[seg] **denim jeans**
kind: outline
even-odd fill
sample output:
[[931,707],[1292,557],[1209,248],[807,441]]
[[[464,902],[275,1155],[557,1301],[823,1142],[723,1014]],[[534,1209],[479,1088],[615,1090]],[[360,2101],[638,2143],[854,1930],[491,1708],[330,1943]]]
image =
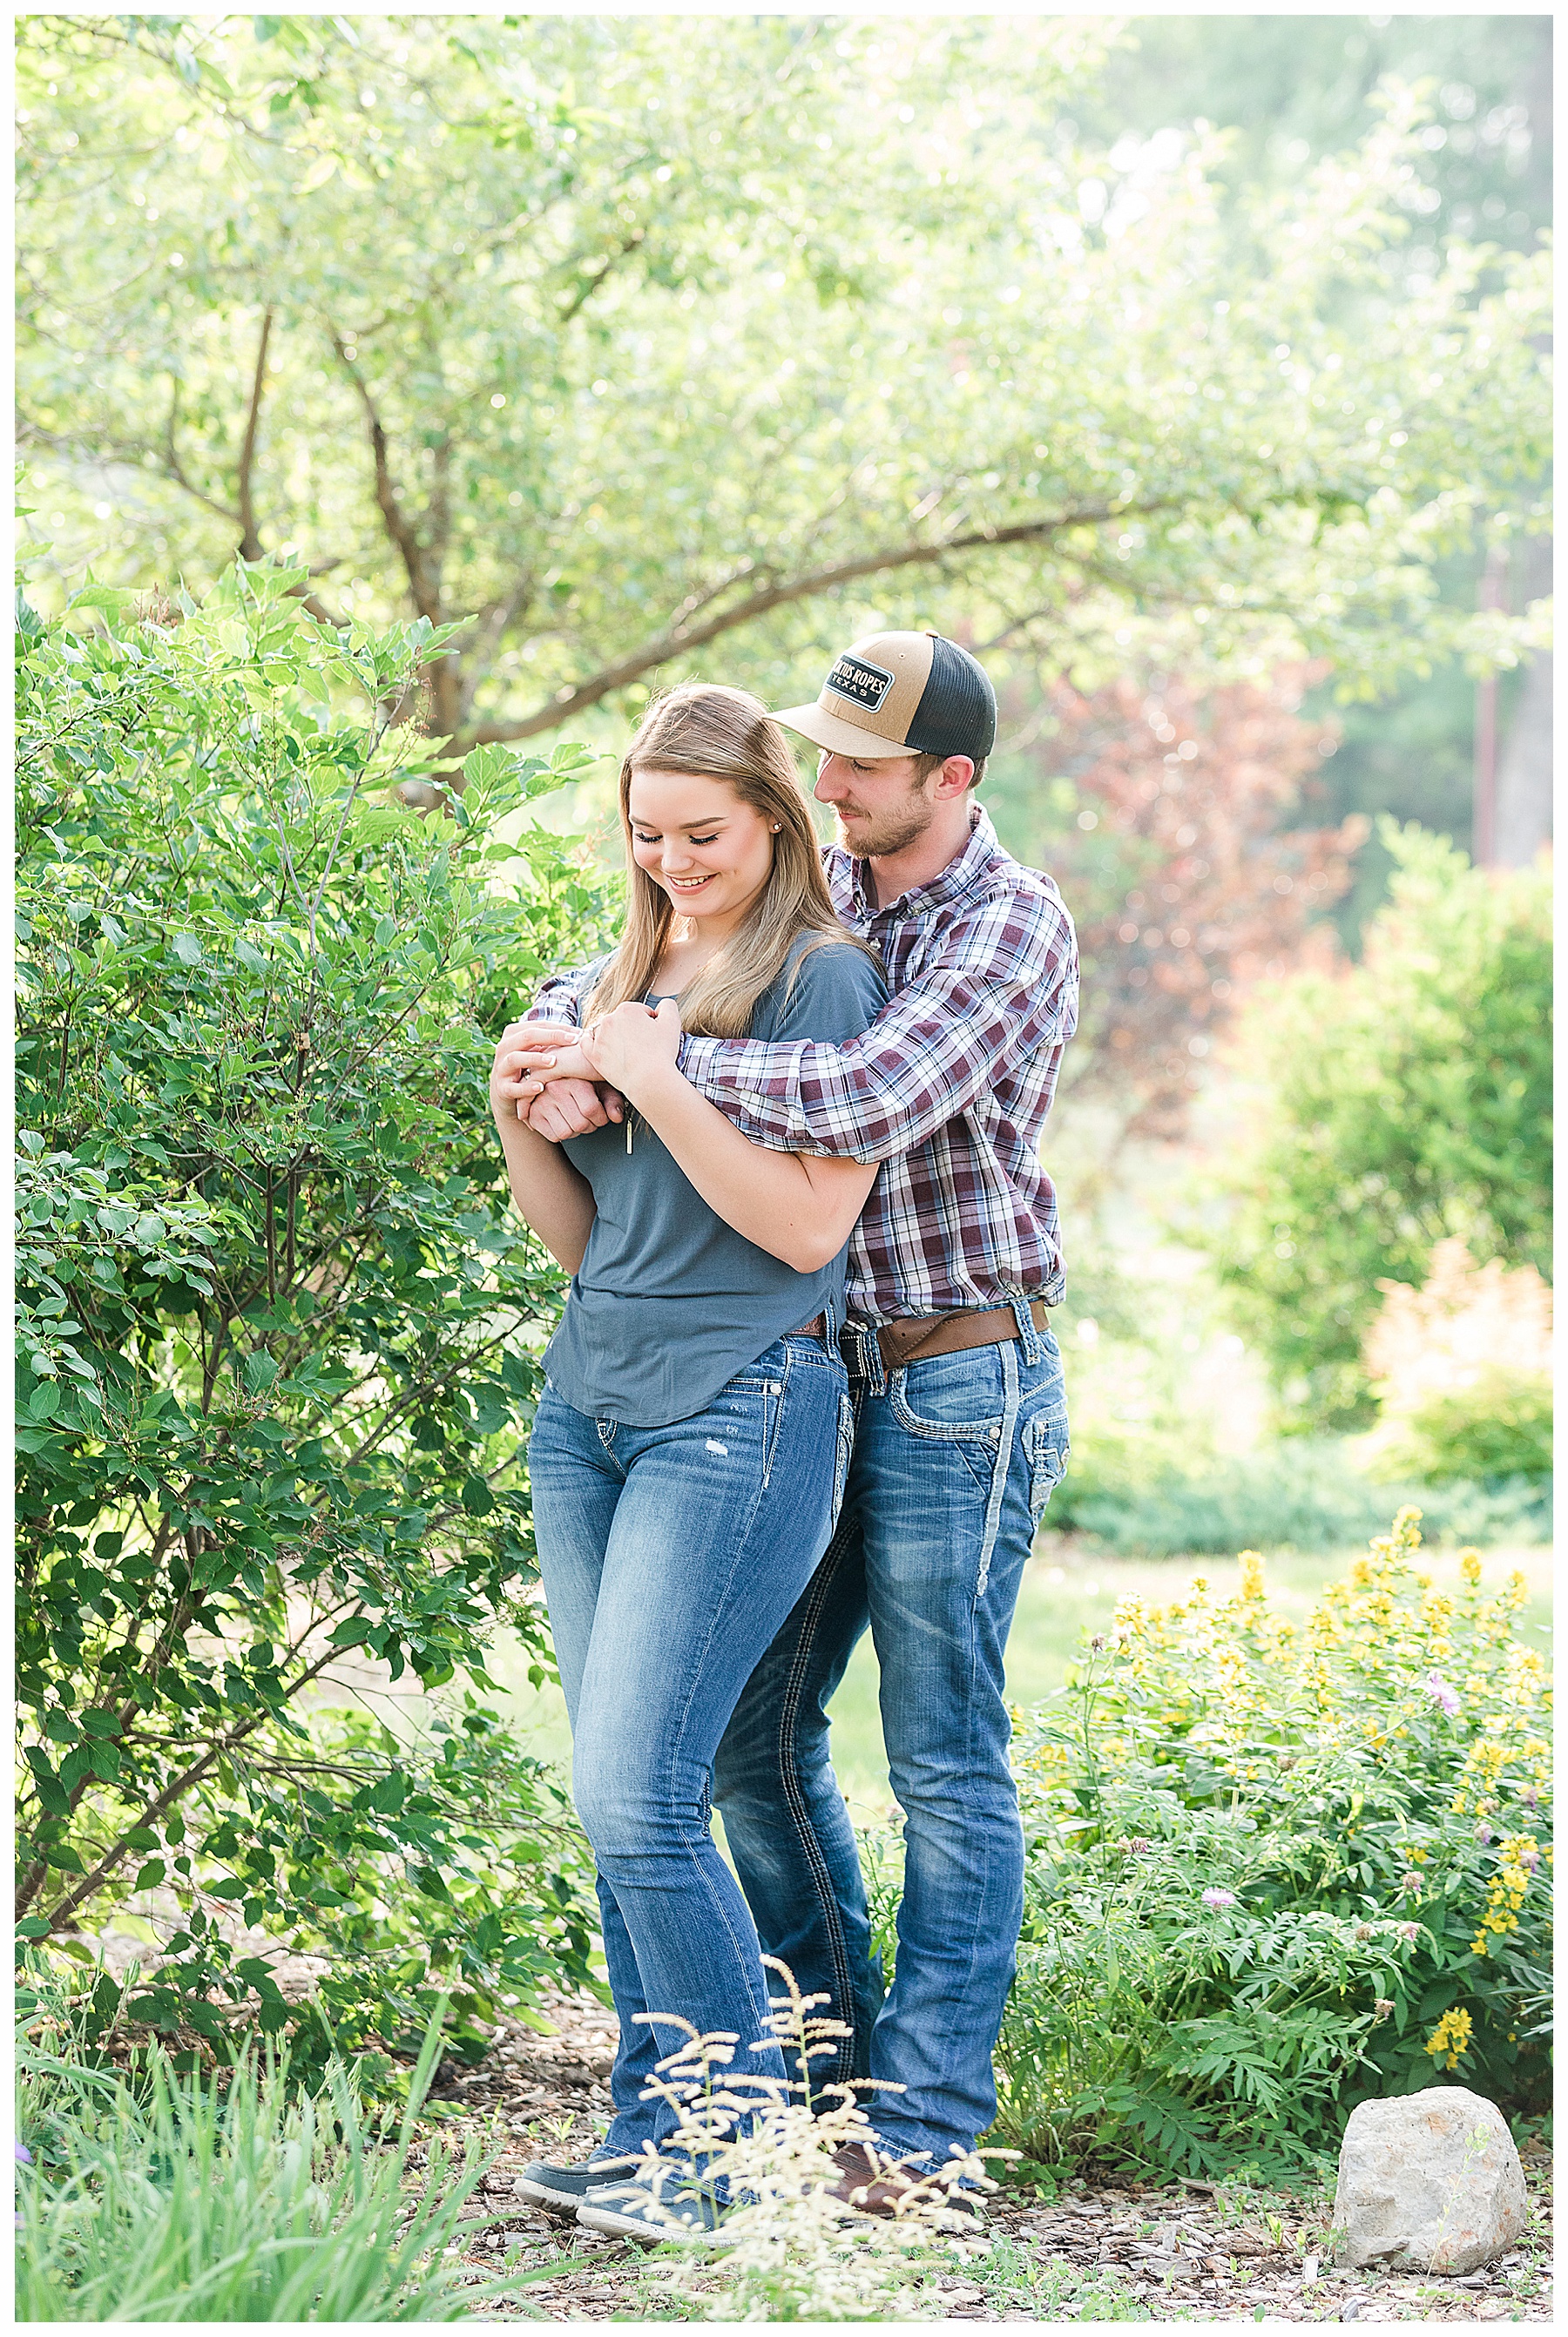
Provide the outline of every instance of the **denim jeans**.
[[528,1446],[535,1530],[556,1655],[573,1735],[573,1798],[595,1853],[603,1932],[621,2033],[611,2084],[614,2114],[604,2151],[634,2151],[668,2132],[673,2113],[641,2096],[657,2060],[685,2040],[681,2023],[736,2037],[734,2073],[785,2078],[784,2058],[768,2029],[769,1991],[753,1918],[710,1832],[710,1773],[717,1745],[747,1680],[808,1581],[829,1538],[849,1459],[850,1417],[844,1363],[820,1341],[791,1334],[730,1381],[703,1414],[660,1428],[634,1428],[580,1413],[547,1386]]
[[[853,2027],[838,2065],[818,2064],[822,2081],[859,2077],[906,2088],[870,2095],[867,2109],[883,2142],[899,2155],[967,2150],[995,2116],[991,2058],[1014,1970],[1022,1911],[1023,1838],[1010,1764],[1003,1655],[1034,1530],[1065,1463],[1068,1423],[1057,1342],[1018,1308],[1021,1339],[921,1361],[886,1374],[876,1345],[851,1325],[846,1335],[856,1433],[846,1494],[831,1547],[741,1696],[720,1749],[713,1791],[764,1949],[789,1964],[803,1990],[828,1993],[829,2012]],[[879,1662],[881,1715],[892,1789],[905,1814],[906,1870],[894,1985],[886,1997],[871,1949],[865,1889],[849,1818],[830,1765],[827,1706],[867,1624]]]

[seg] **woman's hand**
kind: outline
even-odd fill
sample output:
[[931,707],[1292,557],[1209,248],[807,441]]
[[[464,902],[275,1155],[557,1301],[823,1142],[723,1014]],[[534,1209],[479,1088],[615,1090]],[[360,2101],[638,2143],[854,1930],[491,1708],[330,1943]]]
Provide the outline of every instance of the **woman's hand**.
[[634,1002],[626,1002],[583,1030],[580,1042],[593,1078],[609,1082],[641,1108],[651,1092],[681,1076],[677,1068],[678,1051],[682,1033],[679,1007],[674,999],[664,999],[654,1011]]
[[622,1099],[612,1090],[595,1088],[594,1076],[579,1044],[582,1034],[574,1029],[521,1022],[508,1026],[496,1048],[490,1085],[492,1109],[498,1123],[514,1117],[526,1122],[556,1143],[622,1119]]

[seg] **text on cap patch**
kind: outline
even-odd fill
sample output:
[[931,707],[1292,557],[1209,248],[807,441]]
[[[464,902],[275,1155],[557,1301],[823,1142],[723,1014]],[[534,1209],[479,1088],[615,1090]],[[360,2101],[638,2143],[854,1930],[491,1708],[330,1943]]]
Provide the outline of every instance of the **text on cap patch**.
[[895,679],[891,672],[847,655],[840,659],[828,677],[825,688],[868,710],[874,710],[880,706]]

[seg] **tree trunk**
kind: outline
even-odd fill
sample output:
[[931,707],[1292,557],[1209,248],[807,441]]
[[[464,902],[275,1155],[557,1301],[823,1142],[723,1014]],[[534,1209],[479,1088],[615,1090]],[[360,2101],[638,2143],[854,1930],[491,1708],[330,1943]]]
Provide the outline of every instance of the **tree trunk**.
[[[1497,866],[1527,866],[1552,836],[1553,738],[1553,673],[1550,650],[1530,654],[1508,731],[1500,753],[1497,774],[1493,860]],[[1551,589],[1551,545],[1539,538],[1524,547],[1516,606],[1544,596]]]

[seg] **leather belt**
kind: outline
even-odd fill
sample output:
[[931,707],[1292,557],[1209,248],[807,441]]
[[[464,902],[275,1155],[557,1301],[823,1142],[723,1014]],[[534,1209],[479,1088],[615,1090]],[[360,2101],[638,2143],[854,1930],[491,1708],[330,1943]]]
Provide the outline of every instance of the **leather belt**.
[[825,1337],[827,1325],[826,1315],[819,1313],[813,1320],[802,1325],[788,1335],[818,1338]]
[[[983,1310],[956,1312],[926,1317],[903,1318],[876,1326],[877,1340],[886,1369],[899,1369],[914,1361],[1019,1338],[1017,1320],[1010,1305]],[[1030,1301],[1030,1314],[1037,1327],[1047,1327],[1049,1311],[1044,1300]]]

